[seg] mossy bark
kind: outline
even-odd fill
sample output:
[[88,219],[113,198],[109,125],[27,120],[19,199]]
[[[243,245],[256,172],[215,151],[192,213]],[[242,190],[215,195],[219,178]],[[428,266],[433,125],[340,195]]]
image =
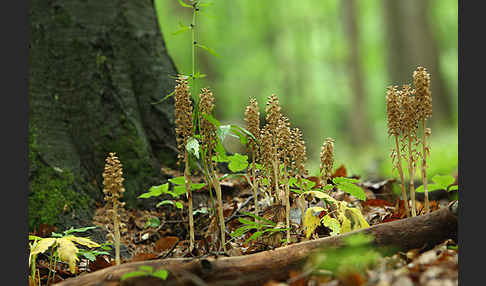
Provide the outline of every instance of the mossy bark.
[[[124,196],[128,207],[141,206],[136,197],[152,185],[161,183],[160,164],[174,166],[176,155],[172,98],[157,105],[152,104],[171,92],[176,82],[169,77],[177,75],[176,67],[168,55],[157,21],[153,1],[89,0],[84,1],[76,0],[50,1],[32,0],[30,14],[30,68],[29,72],[30,134],[29,207],[30,229],[42,222],[52,224],[82,223],[89,220],[95,202],[103,199],[101,174],[104,166],[104,159],[109,152],[117,152],[123,165],[126,192]],[[41,212],[50,212],[52,219],[44,220]],[[50,205],[51,210],[45,210],[45,205]],[[69,203],[67,211],[62,207]],[[73,201],[71,197],[75,197],[79,202]]]

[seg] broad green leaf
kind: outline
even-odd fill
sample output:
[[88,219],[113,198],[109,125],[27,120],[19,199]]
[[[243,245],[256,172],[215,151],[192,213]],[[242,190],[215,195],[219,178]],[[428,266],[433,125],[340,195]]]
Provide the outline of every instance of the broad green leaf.
[[[436,191],[439,190],[445,189],[444,187],[438,184],[427,184],[427,191],[430,192]],[[424,191],[424,186],[422,185],[415,189],[415,192],[419,193],[423,193]]]
[[326,191],[331,191],[329,190],[333,189],[334,186],[329,184],[327,185],[326,185],[323,187],[321,188]]
[[166,183],[165,184],[156,186],[152,186],[149,190],[149,191],[138,196],[138,198],[147,198],[159,196],[165,192],[167,192],[170,184]]
[[338,184],[338,188],[351,195],[361,200],[365,201],[366,199],[366,195],[362,188],[352,183],[346,182],[345,181]]
[[228,157],[230,161],[228,165],[228,168],[233,172],[238,172],[243,170],[247,168],[248,166],[248,156],[246,155],[242,155],[238,153],[236,153],[233,155]]
[[146,276],[150,275],[147,272],[143,271],[132,271],[134,272],[130,272],[123,274],[120,280],[123,281],[127,279],[133,277]]
[[172,178],[167,181],[171,182],[172,184],[179,185],[185,185],[185,178],[184,176],[180,176],[178,177]]
[[458,185],[454,185],[452,186],[447,190],[450,191],[458,190]]
[[149,227],[156,228],[161,225],[160,219],[157,217],[150,217],[149,219],[148,217],[147,223],[146,221],[145,227]]
[[175,205],[175,202],[171,200],[165,200],[160,202],[155,206],[157,207],[165,205]]
[[174,185],[173,192],[177,195],[175,196],[179,196],[186,193],[186,189],[184,185],[176,185],[175,187]]
[[202,116],[207,120],[218,128],[221,126],[221,122],[216,119],[210,114],[203,114]]
[[80,249],[80,254],[84,256],[84,257],[90,261],[94,261],[96,260],[96,256],[91,252],[87,251],[81,251]]
[[206,183],[192,183],[191,185],[190,183],[191,189],[192,190],[197,190],[201,189],[206,186]]
[[175,201],[175,206],[179,209],[183,209],[183,207],[182,203],[177,201],[176,203]]
[[198,160],[199,158],[199,150],[200,146],[198,140],[192,137],[190,137],[187,141],[186,146],[186,150],[190,153],[194,155]]
[[453,176],[449,175],[435,175],[432,179],[432,181],[439,185],[443,187],[443,189],[447,189],[448,186],[454,183],[455,180]]
[[164,269],[159,269],[161,270],[158,270],[152,273],[152,277],[153,276],[157,277],[163,280],[167,280],[166,279],[168,276],[168,271]]

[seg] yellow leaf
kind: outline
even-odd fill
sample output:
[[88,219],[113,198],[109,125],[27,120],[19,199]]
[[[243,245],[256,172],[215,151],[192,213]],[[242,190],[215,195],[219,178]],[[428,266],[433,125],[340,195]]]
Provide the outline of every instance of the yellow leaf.
[[58,239],[59,246],[57,250],[59,255],[60,260],[69,264],[70,271],[75,274],[76,268],[76,263],[79,259],[77,256],[78,249],[69,237],[64,237]]
[[329,195],[323,192],[319,191],[309,191],[305,193],[307,194],[311,194],[315,197],[319,198],[320,199],[324,199],[331,202],[335,203],[338,202],[338,201]]
[[334,218],[333,218],[328,214],[321,219],[322,224],[327,227],[331,229],[333,231],[329,234],[331,234],[331,236],[339,234],[341,230],[341,226],[338,220]]
[[305,229],[306,237],[306,238],[310,238],[310,237],[320,223],[320,217],[313,214],[314,213],[323,211],[325,209],[321,207],[311,207],[306,210],[306,212],[304,218],[303,225]]
[[354,223],[353,226],[353,230],[365,228],[367,228],[370,226],[369,225],[363,216],[359,209],[355,208],[348,208],[347,211],[350,211],[346,213],[351,215],[351,219]]
[[71,236],[67,236],[63,238],[66,238],[70,240],[80,244],[91,248],[96,247],[100,247],[101,245],[87,238],[81,237]]
[[37,244],[34,248],[31,253],[31,255],[34,255],[39,253],[43,253],[51,246],[55,243],[57,239],[55,238],[42,238]]
[[342,221],[341,233],[346,233],[351,231],[352,230],[351,225],[351,223],[349,219],[344,215],[343,215],[340,217]]

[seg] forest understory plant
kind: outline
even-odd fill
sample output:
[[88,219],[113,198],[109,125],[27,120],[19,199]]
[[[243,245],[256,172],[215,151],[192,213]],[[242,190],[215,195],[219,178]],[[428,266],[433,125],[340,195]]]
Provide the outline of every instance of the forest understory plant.
[[[432,116],[432,102],[430,90],[430,76],[423,67],[418,67],[413,74],[413,82],[416,89],[412,89],[410,85],[404,84],[399,91],[397,86],[391,86],[387,88],[386,98],[387,106],[388,130],[389,136],[394,136],[395,142],[395,147],[392,151],[391,155],[394,169],[398,169],[401,181],[402,195],[405,202],[406,211],[408,216],[408,202],[405,189],[403,170],[401,165],[402,159],[406,159],[409,176],[409,188],[411,204],[410,211],[412,216],[417,216],[417,207],[416,203],[414,179],[417,166],[417,161],[421,158],[422,167],[421,171],[425,196],[423,213],[429,212],[430,210],[427,186],[427,179],[426,174],[427,162],[426,158],[430,153],[430,148],[427,144],[426,138],[431,134],[431,129],[426,127],[426,120]],[[421,128],[422,137],[418,139],[419,124]],[[417,149],[420,144],[423,146],[421,152]]]
[[103,174],[103,181],[104,187],[103,191],[105,195],[106,206],[107,212],[109,212],[113,218],[114,235],[115,257],[115,261],[116,265],[120,265],[120,219],[119,208],[124,208],[125,202],[119,201],[125,191],[123,184],[124,179],[123,174],[122,165],[114,152],[111,152],[107,158]]

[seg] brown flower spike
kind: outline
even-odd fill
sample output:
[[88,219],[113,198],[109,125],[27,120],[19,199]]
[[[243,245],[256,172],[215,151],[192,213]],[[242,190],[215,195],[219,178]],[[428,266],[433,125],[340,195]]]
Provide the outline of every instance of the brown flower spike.
[[416,92],[416,96],[418,104],[418,117],[421,122],[422,130],[422,141],[421,139],[422,147],[422,176],[424,191],[424,212],[428,213],[430,210],[428,193],[427,184],[427,173],[426,175],[427,162],[426,158],[430,151],[430,147],[427,144],[426,138],[431,132],[430,128],[426,128],[426,120],[432,116],[432,100],[430,88],[430,75],[424,67],[418,67],[413,74],[413,79]]
[[124,179],[123,174],[122,166],[119,160],[112,151],[107,158],[103,174],[103,183],[104,187],[103,191],[105,195],[105,199],[107,202],[107,209],[111,206],[111,212],[113,216],[115,236],[114,238],[115,250],[115,259],[116,265],[120,265],[120,219],[118,211],[118,207],[123,207],[125,203],[119,201],[125,191],[123,184]]
[[400,146],[399,142],[402,129],[401,124],[402,113],[401,105],[402,101],[401,96],[401,92],[399,91],[397,86],[388,86],[386,94],[386,102],[388,125],[388,132],[389,136],[394,136],[395,142],[395,149],[392,149],[392,153],[391,155],[392,159],[393,169],[398,169],[401,181],[402,198],[405,203],[405,208],[407,216],[410,216],[410,211],[405,186],[405,182],[401,158],[402,158]]
[[334,140],[331,138],[327,138],[326,140],[321,148],[320,159],[321,159],[320,168],[320,173],[322,177],[321,185],[326,185],[329,178],[330,179],[331,178],[332,170],[334,162]]
[[[259,126],[260,122],[259,117],[260,115],[258,107],[258,103],[256,99],[252,97],[248,106],[246,107],[245,114],[246,129],[256,137],[254,138],[258,138],[260,133],[260,128]],[[253,179],[253,183],[251,184],[253,191],[254,199],[255,215],[258,215],[259,211],[258,204],[258,181],[256,177],[256,164],[259,160],[259,148],[258,144],[254,140],[250,138],[248,144],[248,148],[252,156],[251,175]]]

